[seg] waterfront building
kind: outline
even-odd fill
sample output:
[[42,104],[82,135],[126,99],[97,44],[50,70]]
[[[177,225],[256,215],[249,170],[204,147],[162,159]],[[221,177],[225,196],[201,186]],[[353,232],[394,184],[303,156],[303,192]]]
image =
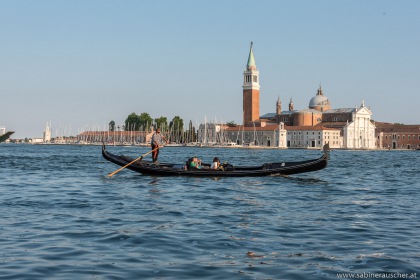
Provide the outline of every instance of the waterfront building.
[[286,127],[287,135],[287,147],[294,148],[304,148],[321,149],[325,144],[329,144],[330,148],[341,148],[343,145],[343,138],[340,129],[327,127],[320,125],[315,126],[290,126]]
[[395,124],[380,122],[376,122],[376,146],[381,149],[420,149],[420,125],[411,125]]
[[29,138],[29,143],[34,144],[39,144],[44,143],[43,140],[43,138],[31,138],[30,140]]
[[365,107],[364,103],[358,108],[354,108],[351,112],[351,121],[348,121],[345,126],[342,127],[343,133],[343,148],[352,149],[376,149],[375,136],[375,126],[371,120],[372,113],[369,109]]
[[[284,145],[285,141],[284,139],[283,142],[279,141],[279,125],[271,124],[267,125],[267,124],[263,122],[258,125],[252,126],[248,126],[240,125],[233,127],[229,127],[225,128],[224,136],[229,142],[233,142],[241,146],[248,146],[271,147],[279,147],[279,145]],[[283,128],[283,133],[285,137],[285,132]]]
[[49,143],[51,140],[51,129],[49,124],[47,122],[46,127],[43,133],[43,143]]
[[343,144],[343,138],[340,129],[325,127],[321,125],[317,126],[285,126],[282,122],[278,125],[261,122],[259,126],[247,126],[225,127],[223,136],[227,141],[235,143],[240,146],[251,146],[279,148],[306,148],[321,149],[323,145],[329,143],[331,148],[341,148]]
[[203,123],[205,124],[200,124],[197,133],[197,141],[202,144],[205,145],[221,145],[225,142],[224,137],[223,128],[225,127],[221,124],[209,123]]
[[[310,99],[308,109],[299,110],[295,110],[292,99],[289,101],[289,111],[281,111],[281,102],[279,97],[276,103],[276,113],[269,113],[260,117],[260,120],[276,123],[277,122],[283,122],[287,125],[287,129],[290,130],[295,127],[302,127],[302,130],[309,132],[317,130],[321,127],[335,129],[340,131],[340,136],[342,140],[335,139],[330,145],[336,148],[355,149],[375,149],[375,125],[371,119],[372,113],[370,109],[362,102],[361,106],[352,108],[343,108],[333,109],[329,99],[323,93],[322,87],[319,85],[316,95]],[[309,147],[312,147],[314,139],[308,139],[309,143]],[[295,142],[288,142],[288,147],[293,146]],[[306,139],[304,143],[295,145],[306,145]]]

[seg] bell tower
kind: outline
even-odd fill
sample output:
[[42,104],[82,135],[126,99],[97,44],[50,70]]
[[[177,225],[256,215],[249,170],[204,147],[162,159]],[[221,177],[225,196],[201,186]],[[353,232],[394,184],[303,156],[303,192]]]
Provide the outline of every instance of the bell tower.
[[259,99],[260,91],[259,76],[259,72],[256,67],[254,55],[253,50],[253,44],[251,41],[249,54],[247,63],[245,71],[243,73],[244,77],[243,88],[243,126],[252,126],[254,121],[258,121],[260,117],[259,108]]
[[276,115],[280,115],[281,113],[281,104],[280,97],[278,97],[278,99],[276,103]]
[[292,100],[292,99],[291,97],[289,104],[289,111],[294,111],[294,104]]

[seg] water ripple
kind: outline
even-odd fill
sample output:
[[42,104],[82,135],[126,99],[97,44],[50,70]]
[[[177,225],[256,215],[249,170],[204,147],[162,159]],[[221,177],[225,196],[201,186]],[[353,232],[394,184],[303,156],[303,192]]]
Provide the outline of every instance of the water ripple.
[[[420,213],[418,179],[419,153],[396,151],[333,151],[328,168],[319,172],[289,176],[272,176],[261,178],[184,178],[144,176],[125,170],[110,178],[105,175],[118,168],[101,158],[100,147],[67,146],[0,145],[1,162],[0,175],[0,279],[220,279],[336,279],[339,272],[417,272],[420,268],[420,256],[418,236],[420,229],[418,218]],[[169,148],[159,156],[162,161],[183,161],[193,153],[204,159],[210,159],[216,155],[234,164],[251,164],[261,161],[291,160],[318,157],[319,151],[281,150],[257,150],[178,148]],[[114,147],[115,152],[133,156],[145,153],[149,148]]]

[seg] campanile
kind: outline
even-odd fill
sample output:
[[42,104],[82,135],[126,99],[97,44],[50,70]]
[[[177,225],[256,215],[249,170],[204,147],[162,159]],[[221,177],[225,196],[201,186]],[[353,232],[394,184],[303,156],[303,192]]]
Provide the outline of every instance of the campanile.
[[258,121],[260,117],[259,112],[259,99],[260,91],[259,76],[259,72],[256,67],[254,55],[253,50],[253,43],[251,42],[249,55],[245,71],[243,73],[244,77],[243,88],[243,126],[252,126],[254,121]]

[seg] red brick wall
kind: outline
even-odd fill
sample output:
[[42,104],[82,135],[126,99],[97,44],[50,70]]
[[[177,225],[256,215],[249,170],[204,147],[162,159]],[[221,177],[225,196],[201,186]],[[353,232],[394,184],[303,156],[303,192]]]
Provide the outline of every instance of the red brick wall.
[[244,125],[245,125],[250,122],[254,121],[258,121],[260,116],[259,107],[260,107],[259,102],[259,90],[253,89],[244,89],[243,92],[243,121]]

